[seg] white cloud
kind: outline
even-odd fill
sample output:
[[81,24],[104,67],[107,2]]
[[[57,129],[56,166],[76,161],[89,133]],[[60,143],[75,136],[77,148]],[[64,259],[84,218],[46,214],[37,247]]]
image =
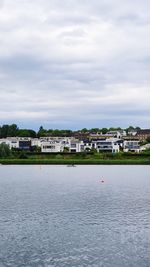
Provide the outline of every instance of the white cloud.
[[15,1],[5,0],[0,7],[0,91],[0,99],[1,103],[0,114],[1,122],[16,122],[21,120],[27,124],[34,120],[37,126],[45,122],[47,126],[56,125],[61,127],[65,124],[68,128],[82,126],[90,127],[98,124],[102,126],[107,123],[122,125],[124,120],[124,126],[134,123],[147,127],[150,102],[149,76],[150,32],[150,4],[146,1],[135,0],[132,4],[129,0],[122,2],[118,0],[93,1],[65,0],[31,0]]

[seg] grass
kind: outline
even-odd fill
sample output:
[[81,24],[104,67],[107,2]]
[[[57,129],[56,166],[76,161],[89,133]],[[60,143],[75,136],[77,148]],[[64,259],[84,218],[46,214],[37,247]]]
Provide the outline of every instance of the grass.
[[95,165],[99,164],[104,165],[128,165],[136,165],[134,164],[141,165],[150,165],[150,153],[145,155],[146,154],[120,153],[114,155],[110,153],[76,153],[72,154],[68,153],[55,153],[57,154],[52,153],[48,154],[40,153],[32,153],[28,152],[22,153],[18,153],[14,152],[10,157],[6,158],[0,158],[0,163],[3,164],[29,164],[27,165],[36,164],[41,164],[39,165],[46,164],[76,164],[85,165],[83,164]]
[[26,165],[30,165],[35,164],[39,165],[46,164],[56,164],[56,165],[60,164],[69,165],[67,164],[88,165],[150,165],[150,159],[145,158],[141,159],[97,159],[93,158],[87,159],[58,159],[54,158],[48,159],[37,159],[33,158],[35,159],[0,159],[0,163],[3,164],[7,165],[11,164],[14,165],[12,164],[20,165],[18,164]]

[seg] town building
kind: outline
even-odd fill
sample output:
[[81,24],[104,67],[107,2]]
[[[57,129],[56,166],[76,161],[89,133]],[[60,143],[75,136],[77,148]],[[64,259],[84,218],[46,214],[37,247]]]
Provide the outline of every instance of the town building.
[[83,141],[73,140],[75,141],[71,140],[69,146],[69,152],[76,153],[85,151],[84,150],[84,142]]
[[137,140],[124,140],[123,147],[123,151],[126,152],[134,152],[139,153],[140,149],[139,141]]
[[48,142],[42,142],[41,145],[41,152],[44,153],[54,153],[63,152],[64,147],[61,143],[53,141],[48,141],[50,142],[46,141]]
[[136,135],[139,140],[144,141],[150,136],[150,129],[144,129],[142,130],[138,130]]
[[98,152],[105,152],[118,153],[120,149],[119,145],[116,141],[116,140],[107,139],[105,140],[100,140],[96,142],[96,148]]

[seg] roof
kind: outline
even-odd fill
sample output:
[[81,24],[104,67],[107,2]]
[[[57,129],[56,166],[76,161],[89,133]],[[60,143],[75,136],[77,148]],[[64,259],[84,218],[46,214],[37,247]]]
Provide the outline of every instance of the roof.
[[141,129],[143,130],[138,130],[137,133],[137,135],[146,135],[144,134],[148,135],[146,134],[150,135],[150,129]]

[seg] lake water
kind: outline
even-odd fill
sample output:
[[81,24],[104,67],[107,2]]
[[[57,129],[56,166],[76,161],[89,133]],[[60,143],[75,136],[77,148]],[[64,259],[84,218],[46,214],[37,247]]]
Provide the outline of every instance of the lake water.
[[[76,267],[80,266],[91,267],[98,267],[102,266],[107,267],[150,267],[150,166],[79,166],[75,167],[59,166],[6,166],[0,165],[0,267],[10,266],[13,267],[31,266],[36,267]],[[104,182],[100,182],[103,178]]]

